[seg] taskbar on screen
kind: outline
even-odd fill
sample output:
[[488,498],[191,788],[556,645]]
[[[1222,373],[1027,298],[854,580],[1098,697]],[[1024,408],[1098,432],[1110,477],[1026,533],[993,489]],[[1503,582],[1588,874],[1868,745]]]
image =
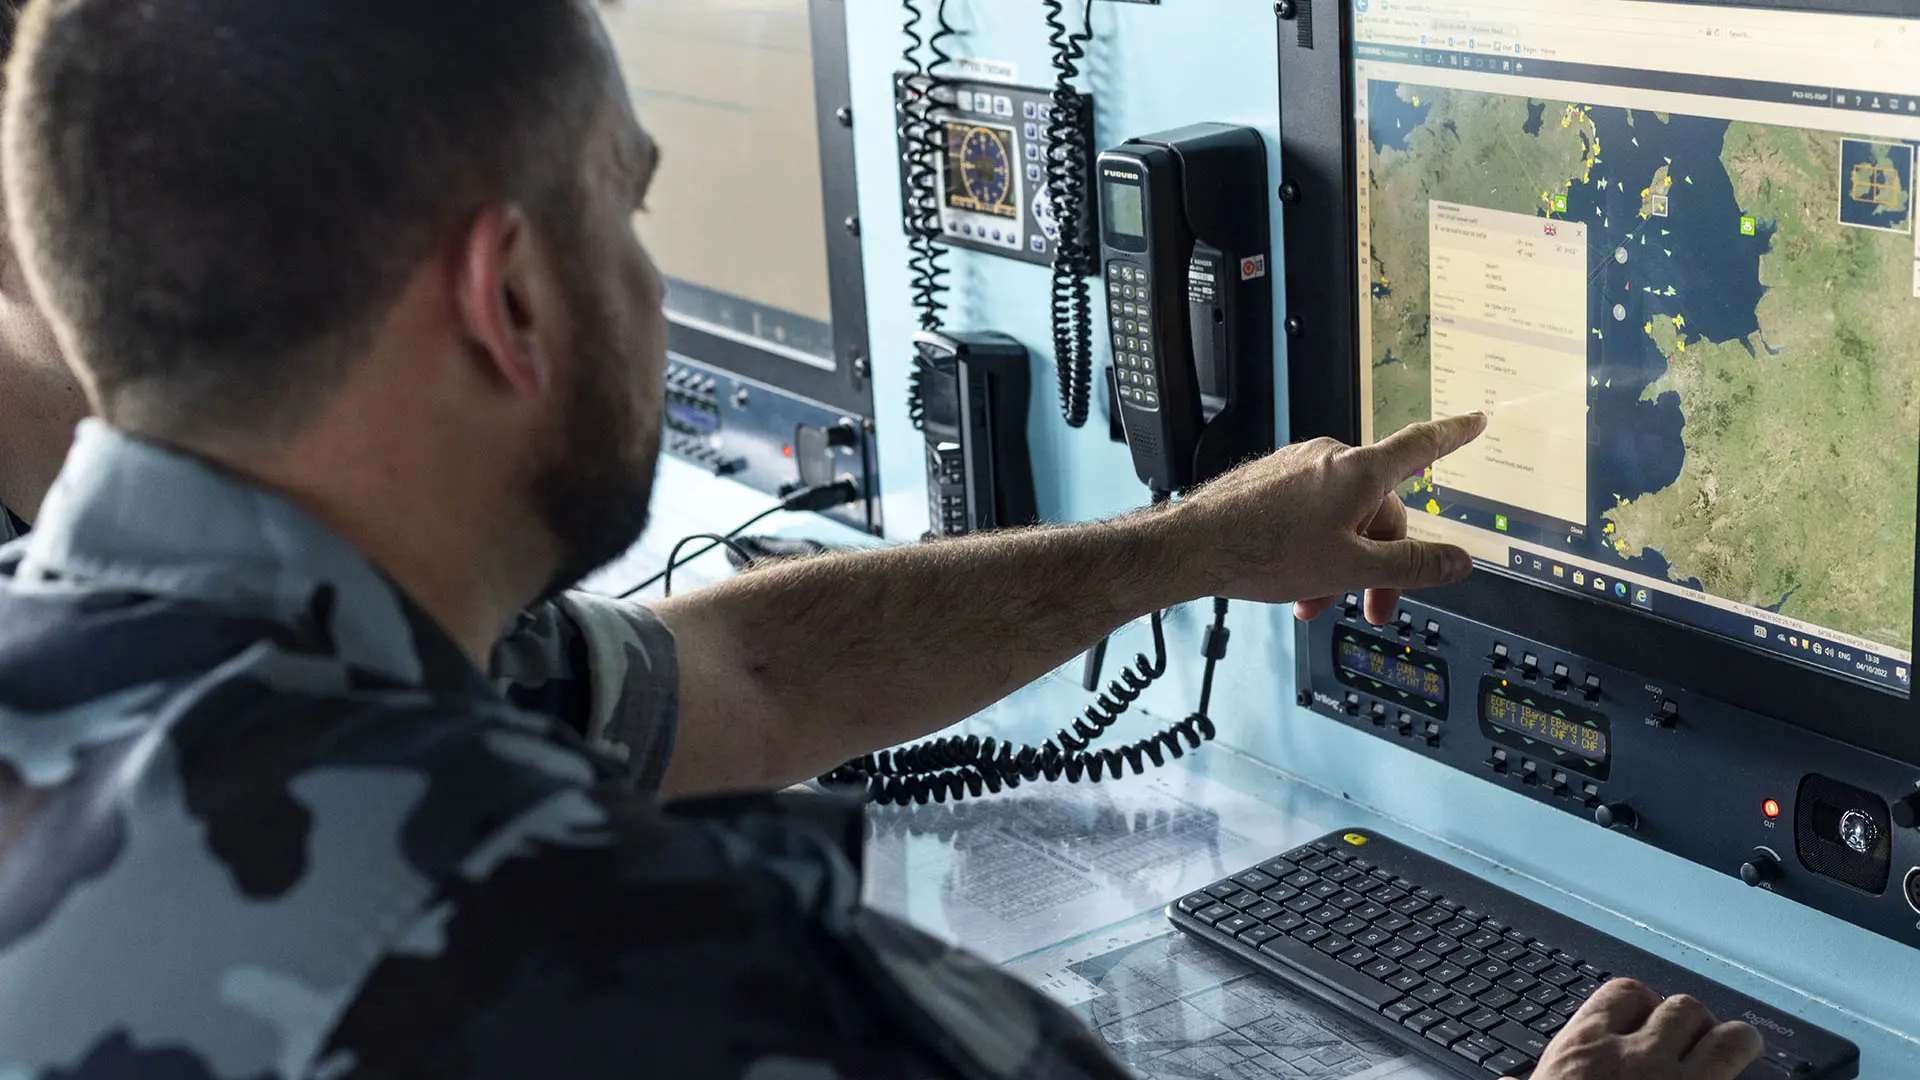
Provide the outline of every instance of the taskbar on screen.
[[1882,654],[1860,644],[1833,640],[1833,636],[1782,625],[1764,612],[1728,609],[1635,582],[1619,580],[1583,564],[1560,562],[1527,549],[1509,548],[1504,568],[1516,576],[1602,602],[1638,611],[1744,643],[1756,649],[1795,660],[1833,674],[1844,676],[1905,696],[1911,692],[1911,672],[1908,660]]

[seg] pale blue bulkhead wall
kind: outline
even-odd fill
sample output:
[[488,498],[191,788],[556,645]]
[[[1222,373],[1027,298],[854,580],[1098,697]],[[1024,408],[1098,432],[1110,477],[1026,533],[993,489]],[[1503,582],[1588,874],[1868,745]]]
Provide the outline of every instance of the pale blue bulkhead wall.
[[[1708,871],[1295,708],[1289,612],[1236,605],[1231,656],[1223,665],[1213,711],[1225,742],[1298,776],[1712,953],[1906,1032],[1920,1032],[1920,954]],[[1252,125],[1268,139],[1274,182],[1279,182],[1276,25],[1271,0],[1169,0],[1153,6],[1098,0],[1083,86],[1097,97],[1097,148],[1187,122],[1210,120]],[[925,528],[925,493],[920,437],[907,422],[904,401],[914,319],[908,291],[892,118],[892,75],[900,67],[902,8],[896,0],[847,0],[868,301],[887,516],[893,540],[911,540]],[[1102,400],[1087,428],[1072,432],[1060,419],[1053,384],[1046,269],[981,254],[950,251],[951,329],[1001,329],[1033,352],[1035,392],[1029,428],[1042,509],[1053,520],[1084,519],[1126,511],[1145,500],[1124,448],[1108,441]],[[1014,63],[1021,84],[1048,85],[1053,80],[1040,0],[949,0],[950,20],[965,33],[951,42],[956,55]],[[1162,718],[1178,719],[1197,698],[1199,609],[1175,619],[1175,674],[1146,703]],[[1137,628],[1117,642],[1108,670],[1146,643]],[[1286,431],[1284,339],[1279,341],[1279,421]],[[1281,250],[1276,200],[1274,250]]]

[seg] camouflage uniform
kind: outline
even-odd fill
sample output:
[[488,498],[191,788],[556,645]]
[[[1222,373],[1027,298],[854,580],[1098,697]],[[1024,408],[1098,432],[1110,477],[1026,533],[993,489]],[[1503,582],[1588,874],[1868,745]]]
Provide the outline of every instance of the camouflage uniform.
[[[824,796],[759,796],[661,808],[634,787],[629,770],[562,724],[516,709],[363,556],[295,507],[228,476],[88,422],[32,537],[0,554],[0,1080],[416,1077],[1117,1078],[1126,1074],[1072,1017],[995,969],[859,906],[858,809]],[[608,612],[571,598],[555,611],[589,619]],[[637,632],[618,653],[657,663]],[[619,740],[621,720],[607,708],[598,733]]]

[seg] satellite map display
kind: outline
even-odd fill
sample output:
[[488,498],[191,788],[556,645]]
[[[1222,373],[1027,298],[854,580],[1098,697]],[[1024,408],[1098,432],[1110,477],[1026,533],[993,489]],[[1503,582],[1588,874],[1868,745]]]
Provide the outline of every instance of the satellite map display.
[[[1911,644],[1917,479],[1920,475],[1920,298],[1916,298],[1912,144],[1806,129],[1375,80],[1368,83],[1373,431],[1377,438],[1434,412],[1429,285],[1430,207],[1437,202],[1584,224],[1588,267],[1586,519],[1568,554],[1898,648]],[[1488,507],[1429,481],[1406,493],[1411,508],[1494,528]]]

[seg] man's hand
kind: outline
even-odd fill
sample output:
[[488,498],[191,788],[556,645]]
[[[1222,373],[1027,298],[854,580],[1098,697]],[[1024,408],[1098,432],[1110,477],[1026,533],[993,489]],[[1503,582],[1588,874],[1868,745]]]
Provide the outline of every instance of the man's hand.
[[1302,620],[1316,617],[1347,590],[1367,588],[1366,617],[1378,626],[1392,620],[1401,589],[1437,586],[1466,579],[1473,567],[1468,553],[1457,547],[1407,540],[1407,513],[1394,488],[1475,439],[1486,430],[1487,416],[1479,413],[1411,426],[1372,446],[1355,449],[1326,438],[1289,447],[1200,488],[1176,509],[1197,525],[1202,540],[1191,547],[1196,554],[1219,560],[1217,596],[1264,603],[1299,602],[1295,612]]
[[1741,1022],[1718,1023],[1704,1005],[1683,994],[1663,1000],[1638,982],[1620,979],[1596,991],[1550,1046],[1531,1080],[1733,1080],[1764,1053],[1764,1040],[1752,1026]]

